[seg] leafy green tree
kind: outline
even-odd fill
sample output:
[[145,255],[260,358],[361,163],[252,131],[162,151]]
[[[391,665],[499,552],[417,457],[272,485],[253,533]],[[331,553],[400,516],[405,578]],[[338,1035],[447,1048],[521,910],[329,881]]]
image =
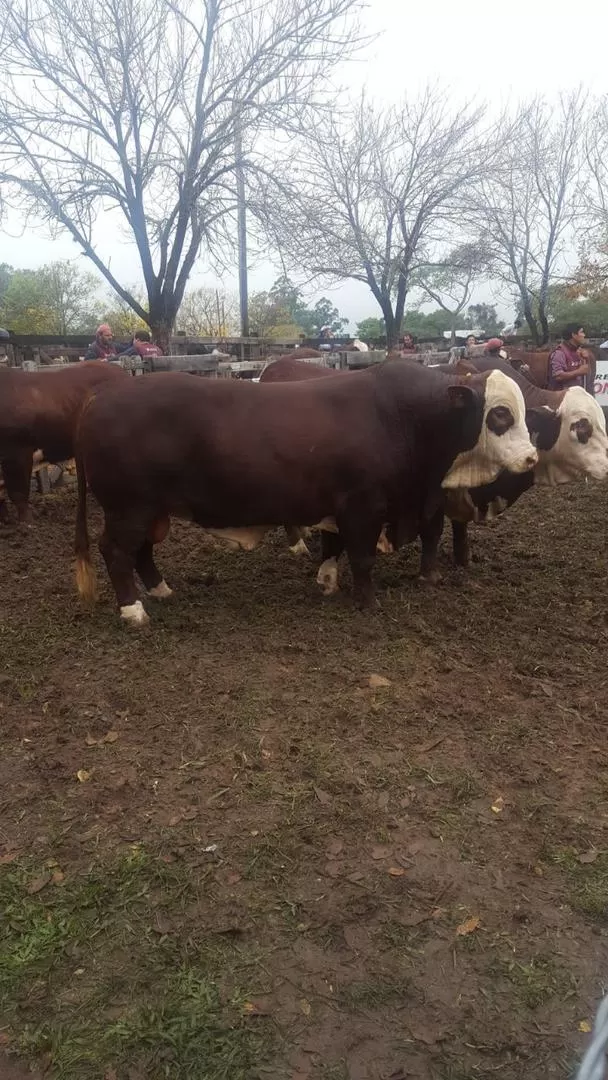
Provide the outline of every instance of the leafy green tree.
[[550,327],[553,334],[559,334],[563,326],[569,323],[575,322],[585,329],[587,335],[592,337],[603,336],[608,332],[608,294],[603,296],[574,298],[570,296],[568,287],[557,286],[550,290],[547,307]]
[[485,335],[489,336],[498,335],[501,331],[505,324],[503,320],[499,320],[495,306],[483,303],[470,305],[468,309],[468,320],[467,325],[478,330]]
[[322,327],[328,326],[334,334],[341,334],[349,321],[341,317],[338,310],[327,297],[323,297],[310,309],[305,308],[298,312],[297,318],[305,333],[310,337],[317,337]]
[[300,288],[285,275],[281,275],[268,292],[259,292],[251,295],[249,305],[249,318],[251,329],[262,337],[281,338],[297,337],[300,333],[310,337],[316,337],[322,327],[328,325],[334,333],[340,333],[348,320],[341,318],[339,313],[330,300],[324,297],[317,301],[312,308],[308,307]]
[[16,333],[28,334],[57,333],[57,321],[51,305],[45,280],[39,271],[25,270],[17,270],[12,273],[5,292],[2,304],[2,321],[6,328]]
[[452,330],[452,315],[444,310],[439,309],[429,313],[425,313],[413,309],[405,312],[403,323],[403,330],[411,333],[420,338],[431,338],[442,337],[444,332]]
[[90,330],[95,322],[94,308],[98,279],[91,274],[82,272],[69,261],[52,263],[37,270],[16,270],[9,274],[0,307],[3,322],[16,333],[44,333],[62,335]]
[[384,318],[368,317],[357,324],[357,336],[364,341],[381,339],[386,336],[386,328]]
[[2,310],[3,301],[14,269],[8,263],[0,263],[0,310]]

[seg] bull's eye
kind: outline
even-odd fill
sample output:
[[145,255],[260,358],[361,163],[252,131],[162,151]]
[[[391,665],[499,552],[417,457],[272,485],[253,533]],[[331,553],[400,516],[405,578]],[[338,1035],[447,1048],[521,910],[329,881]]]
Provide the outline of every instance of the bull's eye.
[[593,433],[593,427],[591,423],[588,419],[584,417],[571,424],[570,429],[572,432],[576,434],[576,437],[581,444],[587,444]]
[[486,422],[490,431],[499,436],[504,434],[514,425],[515,421],[511,410],[506,406],[495,406],[489,410]]

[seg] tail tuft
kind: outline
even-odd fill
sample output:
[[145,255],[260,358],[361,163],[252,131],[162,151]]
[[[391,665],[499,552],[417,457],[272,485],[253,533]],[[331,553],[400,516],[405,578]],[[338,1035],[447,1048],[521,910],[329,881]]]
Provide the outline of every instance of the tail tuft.
[[88,558],[78,554],[76,561],[76,581],[78,592],[87,605],[92,605],[97,599],[97,582],[95,570],[92,564]]

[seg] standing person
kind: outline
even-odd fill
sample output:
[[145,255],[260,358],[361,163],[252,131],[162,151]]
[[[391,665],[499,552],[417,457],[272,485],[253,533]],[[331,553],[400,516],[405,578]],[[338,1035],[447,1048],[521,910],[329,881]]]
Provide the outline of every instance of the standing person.
[[589,364],[586,358],[580,355],[578,350],[585,344],[585,333],[584,329],[573,323],[564,327],[561,344],[554,350],[549,359],[549,389],[566,389],[573,386],[585,387],[585,381],[589,370]]
[[97,329],[94,341],[89,346],[85,354],[85,360],[95,360],[93,359],[107,360],[116,356],[117,352],[113,339],[113,333],[111,327],[107,324],[101,324]]
[[474,334],[469,334],[466,339],[465,343],[464,354],[465,356],[470,357],[470,351],[477,343],[476,338]]

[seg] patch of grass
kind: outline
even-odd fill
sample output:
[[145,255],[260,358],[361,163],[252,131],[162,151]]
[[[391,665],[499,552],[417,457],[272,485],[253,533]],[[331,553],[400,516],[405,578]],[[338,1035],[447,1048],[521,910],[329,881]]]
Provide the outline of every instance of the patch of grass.
[[67,875],[62,888],[50,884],[33,896],[27,890],[37,876],[31,867],[11,865],[0,875],[0,908],[5,915],[0,926],[0,1021],[15,1051],[29,1056],[48,1054],[53,1074],[62,1080],[96,1080],[112,1067],[121,1075],[133,1067],[149,1080],[200,1080],[203,1061],[205,1080],[252,1080],[271,1051],[273,1032],[262,1019],[246,1020],[247,987],[241,983],[256,964],[254,956],[245,957],[237,947],[201,930],[186,916],[198,897],[199,882],[185,866],[165,864],[139,847],[76,879]]
[[559,867],[567,874],[569,881],[568,901],[573,910],[603,922],[608,922],[608,852],[599,853],[592,863],[581,863],[577,851],[571,847],[547,847],[543,853],[543,860]]
[[318,1067],[314,1074],[315,1080],[350,1080],[350,1076],[346,1062],[342,1061],[329,1064],[324,1064]]
[[415,927],[407,927],[394,920],[386,920],[374,935],[379,947],[383,951],[388,951],[392,953],[399,953],[414,954],[421,951],[425,939],[428,935],[428,929],[424,928],[425,924]]
[[348,1009],[355,1011],[362,1009],[373,1010],[389,1005],[402,1004],[411,999],[411,984],[409,979],[397,976],[393,977],[389,975],[379,975],[365,980],[354,982],[339,988],[336,997],[339,1003]]
[[534,1010],[556,998],[564,1002],[576,993],[576,982],[572,974],[556,962],[552,956],[538,955],[526,963],[514,959],[494,961],[491,966],[492,974],[501,976],[510,982],[520,1003],[529,1009]]

